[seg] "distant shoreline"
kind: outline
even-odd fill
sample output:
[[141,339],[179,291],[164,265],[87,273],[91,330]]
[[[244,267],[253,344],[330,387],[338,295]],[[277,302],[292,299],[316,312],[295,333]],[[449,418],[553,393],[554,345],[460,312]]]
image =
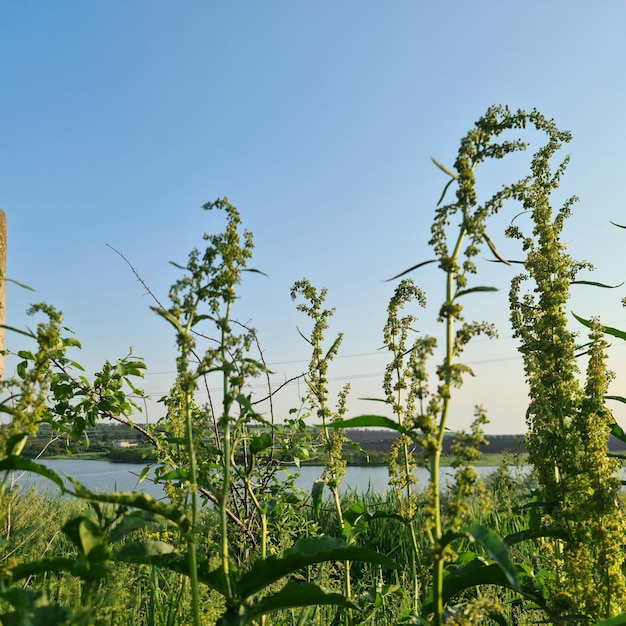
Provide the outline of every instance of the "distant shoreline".
[[[125,459],[111,459],[106,452],[81,452],[81,453],[50,455],[41,458],[45,460],[68,460],[66,459],[85,461],[109,461],[116,464],[144,464],[148,465],[152,462],[147,459],[137,459],[133,460]],[[528,465],[527,453],[506,453],[498,452],[496,453],[483,453],[472,465],[478,467],[500,467],[506,458],[507,465]],[[363,463],[351,462],[347,465],[357,467],[385,467],[387,462]],[[441,459],[441,467],[450,467],[452,459],[444,454]],[[302,462],[302,466],[324,467],[324,462]],[[298,469],[294,464],[289,464],[288,467]]]

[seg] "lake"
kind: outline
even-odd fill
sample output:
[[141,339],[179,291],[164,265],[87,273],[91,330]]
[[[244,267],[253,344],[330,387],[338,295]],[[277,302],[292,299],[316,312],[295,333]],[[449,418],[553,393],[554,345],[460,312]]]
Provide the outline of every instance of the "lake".
[[[68,458],[66,459],[44,459],[37,462],[48,467],[60,475],[66,474],[76,479],[90,490],[103,492],[110,491],[129,491],[138,490],[149,494],[156,498],[164,498],[163,485],[155,484],[150,478],[152,473],[142,482],[138,484],[138,478],[145,465],[139,464],[114,463],[102,460],[79,460]],[[348,466],[341,490],[350,489],[363,492],[369,489],[376,492],[385,492],[388,488],[388,472],[386,466]],[[304,466],[299,469],[291,467],[290,473],[300,473],[295,485],[308,492],[311,488],[313,483],[321,474],[324,468],[316,466]],[[56,485],[37,475],[16,473],[15,479],[23,486],[34,485],[51,493],[57,489]],[[423,487],[427,484],[428,472],[425,468],[417,468],[416,473],[419,486]],[[452,482],[453,468],[445,467],[441,469],[442,482]],[[495,467],[479,467],[475,469],[481,477],[485,477],[497,470]],[[526,473],[530,469],[526,467],[514,470]]]

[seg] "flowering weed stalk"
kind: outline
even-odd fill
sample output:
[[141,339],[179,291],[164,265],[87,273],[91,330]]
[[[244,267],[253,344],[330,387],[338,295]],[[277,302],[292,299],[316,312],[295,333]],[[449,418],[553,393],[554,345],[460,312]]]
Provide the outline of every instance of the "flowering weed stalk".
[[[537,499],[544,504],[541,512],[544,525],[562,529],[567,540],[552,540],[555,577],[551,595],[550,609],[556,616],[583,615],[590,619],[610,618],[624,610],[626,579],[623,572],[626,521],[618,501],[619,481],[617,463],[608,457],[608,437],[614,420],[604,402],[610,375],[606,368],[601,325],[596,321],[589,324],[591,328],[586,382],[581,383],[578,376],[576,336],[567,326],[566,307],[578,272],[591,266],[570,257],[560,237],[575,198],[570,198],[554,215],[549,196],[558,186],[567,164],[567,157],[552,173],[550,160],[570,135],[550,125],[550,141],[532,160],[532,179],[519,196],[532,220],[532,234],[525,234],[517,223],[508,229],[508,236],[521,240],[526,256],[524,267],[526,272],[513,280],[510,293],[511,319],[515,335],[519,340],[529,387],[530,403],[527,412],[529,459],[536,471],[541,491]],[[533,293],[521,293],[524,281],[532,281]]]

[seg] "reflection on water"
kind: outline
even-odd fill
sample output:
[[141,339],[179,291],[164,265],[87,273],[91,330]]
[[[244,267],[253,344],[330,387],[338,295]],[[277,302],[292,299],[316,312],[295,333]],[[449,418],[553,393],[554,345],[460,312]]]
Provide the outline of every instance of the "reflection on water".
[[[122,464],[96,460],[90,461],[69,459],[40,460],[39,463],[51,469],[61,476],[68,475],[76,479],[90,490],[98,492],[123,491],[141,491],[159,499],[164,497],[163,487],[152,480],[154,474],[152,470],[140,484],[138,479],[145,464]],[[341,487],[342,491],[350,489],[360,492],[368,491],[383,492],[388,489],[388,472],[386,466],[351,466],[346,468],[346,474]],[[294,467],[290,468],[291,474],[300,474],[295,481],[296,487],[309,492],[314,481],[320,477],[323,471],[322,467],[305,466],[298,469]],[[40,476],[27,473],[15,473],[19,483],[24,486],[35,485],[40,489],[53,493],[57,488],[55,484]],[[416,473],[418,488],[426,486],[429,474],[425,468],[417,468]],[[441,469],[442,483],[450,483],[453,479],[453,468],[445,467]],[[479,467],[475,469],[481,477],[486,477],[497,469],[493,467]],[[529,471],[528,467],[511,469],[525,474]]]

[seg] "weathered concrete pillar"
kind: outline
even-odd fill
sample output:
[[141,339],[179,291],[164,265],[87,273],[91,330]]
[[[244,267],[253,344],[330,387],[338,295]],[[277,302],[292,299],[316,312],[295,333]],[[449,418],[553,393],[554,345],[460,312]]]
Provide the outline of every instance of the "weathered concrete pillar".
[[[0,208],[0,324],[5,325],[6,285],[6,264],[7,242],[7,234],[6,215]],[[0,351],[3,351],[5,335],[4,328],[0,325]],[[0,352],[0,380],[3,376],[4,366],[4,355]]]

